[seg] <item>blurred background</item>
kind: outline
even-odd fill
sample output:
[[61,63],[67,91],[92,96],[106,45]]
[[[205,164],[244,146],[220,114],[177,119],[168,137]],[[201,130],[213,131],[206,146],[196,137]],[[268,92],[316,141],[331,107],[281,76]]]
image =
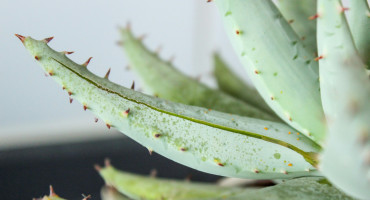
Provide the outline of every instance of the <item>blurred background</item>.
[[[94,123],[94,116],[88,111],[83,111],[82,105],[77,102],[70,104],[67,94],[52,80],[45,76],[41,68],[25,49],[14,33],[39,39],[55,36],[49,45],[57,51],[75,51],[69,57],[77,63],[84,63],[90,56],[94,57],[87,68],[96,74],[103,76],[108,68],[112,68],[110,80],[129,88],[136,75],[126,70],[127,62],[122,50],[117,44],[119,37],[118,27],[131,23],[133,32],[138,36],[145,34],[147,36],[144,42],[152,51],[162,46],[161,57],[166,60],[175,55],[174,65],[189,76],[196,77],[201,76],[201,81],[215,87],[212,77],[212,53],[218,50],[223,56],[240,74],[244,74],[230,45],[214,4],[196,0],[177,1],[155,0],[112,0],[108,1],[86,0],[73,1],[69,0],[34,0],[30,1],[14,0],[2,0],[0,10],[0,89],[1,93],[0,104],[0,196],[4,199],[31,199],[48,193],[48,185],[53,185],[57,193],[69,199],[81,199],[81,193],[92,194],[94,199],[99,199],[99,189],[104,183],[92,167],[95,163],[102,163],[105,157],[111,158],[114,165],[121,169],[144,174],[148,174],[151,169],[157,168],[159,176],[183,178],[191,174],[194,180],[215,181],[218,177],[204,174],[179,165],[158,155],[149,156],[147,150],[113,129],[108,130],[103,122]],[[136,88],[140,88],[140,83],[136,81]]]

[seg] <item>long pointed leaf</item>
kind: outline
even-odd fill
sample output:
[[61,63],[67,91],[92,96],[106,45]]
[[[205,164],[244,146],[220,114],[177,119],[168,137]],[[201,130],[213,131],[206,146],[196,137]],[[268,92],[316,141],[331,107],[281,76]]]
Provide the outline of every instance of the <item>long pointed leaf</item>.
[[165,62],[159,58],[157,54],[150,52],[142,43],[140,39],[135,38],[129,28],[121,30],[122,41],[125,52],[130,63],[130,67],[140,76],[144,85],[161,98],[180,103],[204,107],[224,112],[257,118],[268,120],[278,121],[279,119],[244,102],[228,95],[220,91],[212,89],[201,83],[186,76],[172,66],[169,62]]
[[252,105],[273,115],[275,114],[269,107],[264,100],[255,89],[251,87],[246,84],[229,69],[226,64],[217,53],[214,56],[214,63],[215,69],[214,73],[217,81],[218,87],[223,91]]
[[261,95],[278,116],[290,125],[316,141],[322,142],[325,135],[325,125],[323,122],[324,116],[322,108],[319,89],[318,72],[318,65],[314,60],[313,55],[306,50],[299,38],[275,6],[270,0],[215,0],[221,14],[225,22],[226,30],[229,34],[235,50],[244,65],[249,76]]
[[66,57],[64,53],[54,51],[43,41],[38,41],[28,37],[23,37],[22,42],[47,73],[51,74],[53,79],[65,88],[71,95],[83,104],[84,109],[90,110],[96,115],[105,121],[108,127],[114,127],[123,132],[128,136],[145,146],[168,158],[201,171],[225,176],[238,177],[247,177],[259,179],[272,178],[285,178],[315,175],[316,173],[312,165],[317,165],[316,155],[320,148],[317,144],[288,126],[278,123],[227,114],[202,108],[175,103],[152,97],[143,94],[110,82],[107,78],[101,78],[88,71],[85,65],[78,65]]
[[318,49],[322,58],[320,61],[320,79],[323,107],[327,118],[329,130],[329,135],[320,166],[321,169],[331,182],[347,193],[357,198],[366,199],[370,198],[370,183],[369,179],[370,165],[369,161],[370,147],[370,81],[366,71],[365,66],[357,52],[344,14],[345,9],[341,4],[339,0],[319,0],[318,3]]
[[241,188],[231,188],[218,186],[214,184],[198,183],[194,183],[182,181],[160,178],[149,177],[130,173],[118,170],[111,166],[106,166],[98,171],[106,183],[106,184],[114,187],[121,193],[133,199],[144,199],[148,200],[167,199],[185,200],[194,199],[205,199],[221,197],[227,197],[243,191]]
[[217,186],[214,184],[198,183],[194,183],[175,180],[142,176],[118,170],[110,166],[108,166],[98,171],[108,185],[115,187],[120,192],[134,199],[145,199],[149,200],[160,199],[173,199],[180,200],[184,199],[188,200],[203,199],[213,200],[218,199],[258,200],[295,200],[299,199],[304,200],[348,200],[352,199],[329,183],[325,178],[320,177],[300,178],[286,181],[280,184],[260,189],[253,188],[223,187]]

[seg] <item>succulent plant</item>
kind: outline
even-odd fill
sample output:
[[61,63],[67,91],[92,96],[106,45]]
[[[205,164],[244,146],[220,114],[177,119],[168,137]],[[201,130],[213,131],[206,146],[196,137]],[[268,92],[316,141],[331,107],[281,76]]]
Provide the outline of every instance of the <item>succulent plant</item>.
[[[109,166],[99,170],[106,182],[131,198],[158,199],[215,199],[220,198],[249,199],[262,199],[273,196],[277,199],[318,199],[335,199],[370,199],[370,91],[369,72],[366,65],[370,61],[369,8],[366,0],[352,0],[349,8],[343,7],[340,0],[316,0],[309,1],[279,0],[280,10],[271,0],[214,0],[224,21],[227,33],[248,75],[258,91],[245,84],[229,70],[219,55],[215,56],[215,75],[220,89],[213,89],[181,73],[168,61],[164,61],[155,53],[150,52],[142,43],[142,38],[134,37],[129,26],[121,29],[122,45],[130,63],[131,68],[139,74],[145,87],[152,92],[152,96],[128,88],[116,84],[108,80],[110,69],[104,77],[97,76],[86,69],[90,59],[83,64],[77,64],[65,56],[71,52],[56,52],[46,44],[53,38],[38,40],[17,35],[27,49],[48,74],[66,90],[70,97],[82,103],[84,110],[89,110],[105,122],[108,128],[116,128],[145,147],[175,161],[198,170],[223,176],[256,179],[296,179],[257,191],[234,188],[221,189],[217,186],[201,185],[145,178],[120,172]],[[121,179],[132,179],[137,184],[132,187]],[[143,193],[142,187],[153,188]],[[348,12],[349,20],[347,20],[344,12]],[[178,191],[169,196],[169,191]]]

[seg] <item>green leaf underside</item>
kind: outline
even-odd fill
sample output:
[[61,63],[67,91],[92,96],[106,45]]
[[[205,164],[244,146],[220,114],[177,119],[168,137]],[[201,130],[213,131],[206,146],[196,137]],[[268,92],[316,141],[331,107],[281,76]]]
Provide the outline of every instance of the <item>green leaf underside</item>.
[[299,38],[275,6],[270,0],[215,0],[221,14],[225,22],[225,26],[235,50],[241,61],[245,67],[248,74],[256,88],[269,106],[285,121],[290,125],[305,134],[312,137],[315,141],[322,142],[325,135],[325,124],[323,123],[324,117],[320,98],[318,72],[318,66],[314,59],[313,55],[306,50]]
[[370,12],[368,2],[367,0],[350,0],[349,3],[349,8],[348,12],[350,29],[354,40],[355,45],[360,55],[367,66],[368,70],[370,67],[370,33],[369,35],[370,29]]
[[122,193],[134,199],[140,199],[151,200],[164,199],[168,200],[173,199],[179,200],[184,199],[190,200],[201,199],[231,199],[264,200],[295,200],[299,199],[306,200],[343,200],[352,199],[334,187],[322,177],[299,178],[287,181],[277,185],[260,189],[250,188],[238,188],[222,187],[212,184],[188,182],[168,179],[149,177],[134,174],[118,170],[110,166],[104,168],[99,171],[101,175],[107,184],[112,186]]
[[298,34],[303,44],[306,48],[312,55],[316,54],[317,50],[316,33],[316,20],[309,20],[309,17],[316,13],[316,0],[278,0],[279,8],[281,12],[288,22],[290,21],[290,23],[295,32]]
[[[113,83],[107,79],[98,77],[87,70],[85,66],[77,64],[70,60],[62,53],[53,51],[42,41],[37,41],[27,37],[23,43],[33,56],[37,56],[39,62],[47,73],[52,72],[54,80],[60,84],[87,108],[112,127],[116,128],[143,145],[170,159],[196,169],[214,174],[234,177],[271,178],[286,178],[318,174],[311,165],[317,165],[316,153],[321,149],[318,145],[303,135],[296,132],[291,128],[283,124],[212,111],[202,108],[175,103],[148,96],[123,87]],[[127,117],[123,114],[127,109],[131,109]]]
[[216,52],[214,55],[214,64],[215,68],[214,72],[218,86],[221,90],[258,108],[275,116],[275,114],[265,102],[256,90],[246,84],[229,69],[226,64]]
[[143,44],[141,40],[134,37],[130,29],[121,29],[122,45],[131,67],[140,76],[145,87],[150,89],[155,94],[164,99],[189,105],[199,106],[224,112],[272,121],[279,121],[279,119],[246,103],[218,90],[212,89],[205,85],[191,78],[186,76],[174,67],[168,62],[163,61],[158,55],[148,50]]
[[320,164],[320,169],[333,184],[347,193],[357,198],[366,199],[370,198],[370,183],[369,178],[370,166],[369,162],[370,148],[370,82],[363,62],[356,49],[344,12],[343,7],[339,0],[318,0],[318,12],[320,16],[318,19],[318,30],[317,34],[319,54],[323,57],[320,61],[320,75],[321,93],[323,106],[328,122],[329,134]]
[[99,172],[106,184],[114,187],[121,193],[133,199],[143,199],[147,200],[168,199],[184,200],[193,199],[206,199],[220,197],[227,197],[243,191],[241,188],[233,188],[221,187],[214,184],[196,183],[160,178],[149,177],[130,173],[118,170],[111,166],[109,166],[99,170]]

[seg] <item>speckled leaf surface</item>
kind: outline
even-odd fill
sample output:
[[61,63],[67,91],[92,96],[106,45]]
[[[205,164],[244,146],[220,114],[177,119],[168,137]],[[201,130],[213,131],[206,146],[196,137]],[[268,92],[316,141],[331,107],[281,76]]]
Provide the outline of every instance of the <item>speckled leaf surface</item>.
[[290,125],[316,141],[322,142],[325,135],[324,115],[322,109],[319,87],[318,66],[314,59],[313,55],[305,49],[300,39],[273,3],[269,0],[214,0],[225,23],[226,30],[233,45],[236,53],[239,57],[253,83],[265,101],[275,112],[281,118]]
[[310,19],[311,16],[315,15],[316,11],[316,4],[317,0],[278,0],[278,6],[281,12],[285,18],[291,25],[295,32],[297,33],[306,49],[313,55],[317,52],[316,31],[316,20]]
[[91,111],[105,122],[108,127],[113,127],[121,131],[144,146],[170,159],[196,169],[214,174],[233,177],[244,177],[260,179],[273,178],[287,178],[303,176],[318,175],[314,167],[317,163],[316,153],[320,150],[319,146],[308,138],[291,128],[283,124],[244,117],[228,114],[197,107],[171,102],[146,95],[110,82],[107,78],[101,78],[88,71],[85,65],[79,65],[67,58],[63,52],[57,52],[53,50],[43,41],[38,41],[28,37],[23,39],[24,44],[31,54],[43,68],[58,83],[74,98],[81,102],[84,108]]

